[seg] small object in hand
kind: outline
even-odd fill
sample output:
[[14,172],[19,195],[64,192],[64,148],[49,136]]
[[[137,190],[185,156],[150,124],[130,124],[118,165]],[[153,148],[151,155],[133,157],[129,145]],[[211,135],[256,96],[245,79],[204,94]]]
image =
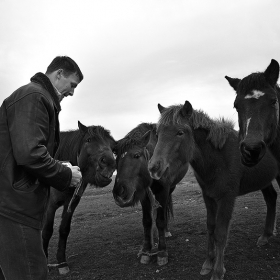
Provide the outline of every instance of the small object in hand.
[[82,177],[81,180],[77,183],[76,188],[72,197],[69,203],[67,211],[69,213],[71,213],[72,209],[71,211],[71,206],[73,202],[77,197],[81,197],[82,195],[83,194],[79,192],[83,191],[81,190],[82,182]]
[[68,167],[71,167],[73,165],[69,162],[65,161],[66,162],[61,162],[62,164]]

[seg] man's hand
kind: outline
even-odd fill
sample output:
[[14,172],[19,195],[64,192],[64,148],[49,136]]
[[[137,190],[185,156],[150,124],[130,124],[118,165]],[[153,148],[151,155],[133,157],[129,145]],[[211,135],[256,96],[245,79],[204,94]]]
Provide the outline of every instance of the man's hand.
[[79,183],[82,178],[81,171],[80,173],[80,168],[77,166],[72,166],[70,162],[62,162],[63,165],[65,165],[71,169],[72,173],[72,178],[71,180],[70,187],[76,187],[78,183]]
[[76,187],[78,183],[79,183],[82,178],[81,171],[80,173],[80,168],[77,166],[70,166],[72,167],[68,167],[71,169],[72,173],[72,177],[70,187]]

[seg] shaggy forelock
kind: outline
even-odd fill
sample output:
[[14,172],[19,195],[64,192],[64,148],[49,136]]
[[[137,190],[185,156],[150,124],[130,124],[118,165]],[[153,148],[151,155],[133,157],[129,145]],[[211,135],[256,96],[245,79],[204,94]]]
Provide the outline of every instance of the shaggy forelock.
[[91,137],[93,137],[105,139],[109,139],[115,142],[114,138],[111,135],[110,131],[101,126],[89,126],[88,128],[88,132]]
[[177,124],[183,125],[187,125],[186,121],[183,118],[180,113],[181,108],[182,110],[183,105],[172,105],[164,110],[161,114],[159,120],[157,124],[157,128],[158,127],[162,125],[179,125]]
[[202,128],[209,131],[207,139],[217,148],[222,148],[230,132],[234,131],[234,124],[232,121],[222,118],[215,120],[211,119],[207,114],[200,110],[199,111],[193,110],[192,115],[188,121],[181,115],[180,111],[183,107],[183,105],[172,105],[164,110],[161,115],[159,120],[157,126],[158,127],[162,125],[178,125],[189,126],[194,129]]
[[142,143],[142,137],[148,130],[155,131],[156,129],[156,125],[151,123],[141,123],[136,127],[129,132],[126,136],[118,141],[115,149],[115,153],[118,155],[122,154],[132,148],[136,146],[140,146]]
[[238,87],[238,91],[242,94],[244,95],[253,90],[260,90],[268,86],[268,83],[263,73],[257,72],[258,73],[253,73],[247,76],[241,80]]

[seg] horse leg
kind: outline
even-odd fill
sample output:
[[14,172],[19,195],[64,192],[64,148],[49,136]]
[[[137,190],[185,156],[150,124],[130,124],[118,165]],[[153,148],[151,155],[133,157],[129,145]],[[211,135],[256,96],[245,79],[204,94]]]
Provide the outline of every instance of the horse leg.
[[170,219],[170,216],[173,216],[173,205],[172,194],[170,194],[168,202],[168,206],[169,210],[167,214],[167,221],[165,231],[165,237],[167,238],[172,236],[171,232],[170,232],[168,227]]
[[207,256],[205,262],[204,262],[200,273],[201,275],[205,275],[209,273],[213,269],[215,257],[215,242],[214,235],[216,224],[216,220],[217,206],[216,201],[203,193],[203,196],[207,211],[207,223],[208,239],[207,244],[208,242],[207,248],[208,246],[207,252]]
[[265,226],[263,234],[258,238],[257,244],[258,246],[262,246],[268,243],[268,240],[271,236],[276,235],[276,227],[275,229],[276,223],[275,224],[276,216],[276,207],[277,193],[274,188],[272,184],[269,185],[269,186],[264,189],[261,190],[265,200],[267,208],[267,212]]
[[44,225],[43,224],[42,237],[43,249],[46,256],[47,259],[48,257],[48,249],[49,243],[53,233],[54,219],[56,210],[58,209],[58,205],[54,203],[54,202],[50,200],[48,206],[46,213]]
[[57,252],[56,256],[57,258],[59,274],[66,274],[70,271],[69,268],[68,264],[66,260],[66,251],[67,239],[70,232],[71,226],[71,222],[73,214],[80,200],[80,197],[78,197],[73,201],[72,206],[72,211],[67,213],[68,203],[64,204],[64,208],[63,209],[61,223],[59,229],[59,239]]
[[148,264],[150,261],[151,257],[150,253],[154,243],[153,241],[152,226],[153,222],[152,215],[152,209],[150,200],[147,195],[146,195],[144,199],[141,201],[142,209],[142,213],[143,217],[142,218],[142,222],[144,230],[144,240],[143,247],[141,251],[141,257],[140,262],[143,264]]
[[222,280],[226,271],[224,267],[224,253],[225,249],[229,230],[229,226],[233,211],[234,207],[235,197],[236,197],[234,193],[227,193],[224,197],[220,198],[217,202],[217,207],[218,205],[217,212],[216,225],[214,234],[216,251],[216,257],[211,280]]
[[156,227],[157,225],[158,233],[158,247],[157,262],[160,266],[164,265],[168,263],[168,253],[166,247],[166,243],[165,232],[167,225],[167,207],[169,196],[169,189],[162,193],[161,193],[156,197],[161,206],[157,208]]

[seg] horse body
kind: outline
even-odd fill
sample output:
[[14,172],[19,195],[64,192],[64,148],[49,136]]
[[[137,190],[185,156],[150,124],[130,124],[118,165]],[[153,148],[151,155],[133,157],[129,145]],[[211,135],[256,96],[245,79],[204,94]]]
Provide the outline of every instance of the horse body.
[[216,122],[200,111],[193,111],[191,104],[186,101],[185,105],[172,106],[165,108],[159,105],[161,116],[157,126],[158,141],[148,167],[152,177],[158,179],[168,171],[171,166],[185,165],[190,162],[197,180],[202,190],[203,196],[207,211],[208,247],[207,257],[200,274],[205,275],[213,270],[212,280],[221,280],[225,272],[224,263],[224,254],[230,222],[234,207],[235,198],[253,191],[262,190],[267,206],[267,214],[264,232],[258,240],[259,245],[267,243],[268,238],[273,235],[275,223],[277,194],[270,182],[276,177],[279,184],[277,163],[271,154],[267,153],[259,164],[251,168],[242,165],[240,161],[238,135],[231,124],[224,121]]
[[[91,126],[87,127],[79,122],[79,130],[64,132],[60,132],[60,145],[55,158],[61,161],[65,161],[69,162],[73,165],[79,166],[82,174],[82,182],[80,188],[79,195],[73,197],[76,188],[70,188],[65,191],[61,192],[51,187],[49,200],[42,235],[44,252],[48,258],[48,248],[49,242],[53,233],[53,229],[55,213],[58,208],[63,206],[62,218],[59,230],[59,239],[57,253],[56,255],[59,271],[62,275],[70,271],[66,259],[66,249],[67,239],[70,232],[71,222],[74,211],[80,201],[82,195],[88,184],[100,187],[106,187],[112,180],[111,178],[116,167],[115,159],[112,152],[115,145],[115,141],[108,131],[100,126]],[[71,200],[71,205],[69,205]]]
[[254,166],[260,161],[268,148],[280,165],[280,144],[279,109],[280,87],[276,84],[279,76],[279,63],[272,59],[270,64],[264,72],[257,73],[253,73],[242,79],[225,77],[236,92],[236,96],[234,106],[238,112],[240,145],[241,159],[243,164],[247,166]]
[[159,239],[157,256],[158,264],[163,265],[168,262],[168,256],[166,248],[166,241],[165,237],[168,236],[167,222],[168,218],[168,213],[172,213],[172,199],[171,195],[175,188],[177,183],[183,178],[187,170],[184,170],[175,178],[166,177],[159,181],[152,179],[148,171],[148,161],[153,152],[156,143],[155,124],[142,123],[135,128],[122,139],[118,141],[116,148],[117,158],[117,173],[113,193],[116,204],[121,207],[133,206],[140,201],[142,208],[143,217],[144,237],[143,247],[141,253],[141,263],[145,264],[149,262],[151,257],[151,251],[153,248],[153,236],[152,228],[153,220],[152,216],[153,208],[157,208],[156,226],[157,226]]

